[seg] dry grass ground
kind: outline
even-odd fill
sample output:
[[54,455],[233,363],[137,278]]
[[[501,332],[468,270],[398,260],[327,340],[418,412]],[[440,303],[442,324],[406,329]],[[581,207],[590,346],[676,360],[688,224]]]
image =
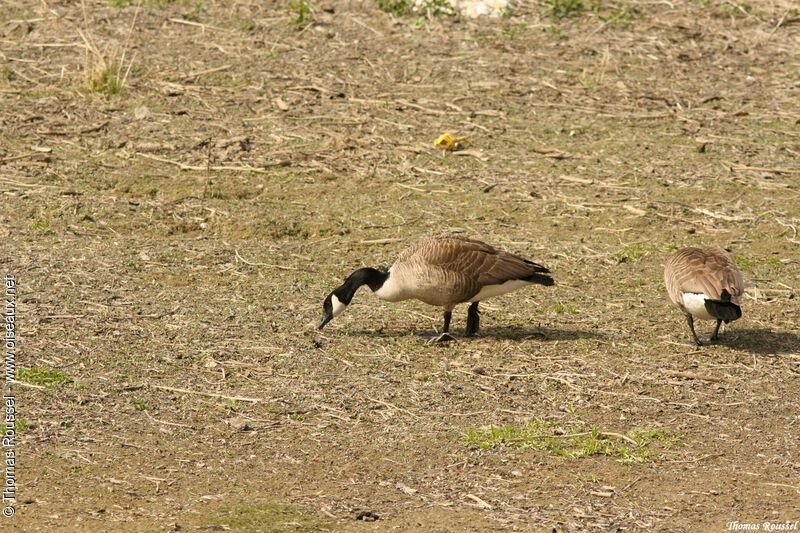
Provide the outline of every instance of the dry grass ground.
[[[18,528],[28,531],[293,530],[724,530],[728,521],[800,520],[800,250],[800,15],[791,1],[627,1],[578,10],[559,20],[551,12],[574,2],[525,3],[504,19],[476,21],[389,15],[370,2],[312,2],[311,23],[291,24],[297,15],[281,2],[131,1],[6,0],[0,8],[0,166],[2,266],[19,279],[20,378],[30,386],[16,386],[20,415]],[[429,345],[417,335],[439,325],[439,311],[414,302],[384,305],[365,291],[320,337],[314,328],[324,295],[355,267],[389,264],[397,252],[420,236],[459,231],[540,261],[552,269],[558,285],[521,291],[484,304],[483,335],[444,346]],[[661,279],[663,260],[674,247],[698,243],[728,246],[751,284],[743,319],[725,331],[719,344],[695,350],[680,312],[668,305]],[[442,156],[431,144],[445,130],[470,136],[468,151]],[[464,327],[466,309],[456,309],[455,333]],[[376,523],[355,520],[362,510],[378,514]]]

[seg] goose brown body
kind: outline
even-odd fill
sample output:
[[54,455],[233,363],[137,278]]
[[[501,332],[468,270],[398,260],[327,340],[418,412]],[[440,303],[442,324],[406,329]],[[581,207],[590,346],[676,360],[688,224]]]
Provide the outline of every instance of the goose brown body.
[[711,339],[716,339],[720,323],[738,319],[741,315],[739,304],[744,291],[745,285],[742,273],[726,251],[718,247],[686,247],[675,252],[668,260],[665,266],[664,277],[666,287],[670,300],[683,311],[687,317],[695,342],[699,344],[693,323],[694,318],[713,320],[717,320],[717,327]]
[[506,286],[507,291],[500,290],[502,294],[531,283],[552,284],[552,279],[543,275],[550,272],[545,267],[516,255],[500,250],[480,241],[459,236],[444,236],[425,239],[403,251],[389,270],[390,276],[384,286],[375,293],[380,297],[391,301],[418,299],[428,304],[450,308],[459,303],[469,302],[486,289],[520,281],[519,286]]

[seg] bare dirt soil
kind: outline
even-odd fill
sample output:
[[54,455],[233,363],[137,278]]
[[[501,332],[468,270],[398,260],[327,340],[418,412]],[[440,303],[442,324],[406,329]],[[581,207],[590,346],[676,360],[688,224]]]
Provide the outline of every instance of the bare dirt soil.
[[[0,7],[0,261],[19,282],[18,514],[0,527],[23,531],[612,530],[725,531],[729,522],[795,521],[800,519],[800,17],[794,1],[730,1],[518,2],[510,16],[495,20],[386,13],[371,2],[312,2],[308,15],[281,2],[127,1],[5,0]],[[419,303],[383,304],[366,291],[320,335],[315,329],[324,295],[357,267],[388,265],[400,250],[422,236],[460,231],[550,266],[558,285],[526,289],[483,304],[482,336],[440,346],[418,336],[441,325],[440,311]],[[662,264],[671,250],[692,243],[729,247],[750,285],[742,319],[725,330],[718,344],[695,349],[681,312],[669,305],[662,284]],[[470,137],[465,151],[443,154],[432,143],[444,131]],[[546,435],[518,436],[530,423],[542,425]],[[466,308],[454,313],[455,334],[464,330]]]

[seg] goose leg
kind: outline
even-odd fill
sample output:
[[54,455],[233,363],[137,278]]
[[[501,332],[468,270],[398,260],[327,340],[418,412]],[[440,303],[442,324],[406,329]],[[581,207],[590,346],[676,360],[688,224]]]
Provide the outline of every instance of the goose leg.
[[467,323],[465,335],[469,337],[474,335],[478,333],[480,326],[480,319],[478,306],[480,302],[475,302],[470,305],[468,310]]
[[716,341],[718,338],[718,333],[722,322],[721,318],[716,321],[716,326],[713,333],[710,338],[709,340],[712,341]]
[[444,325],[443,323],[442,333],[448,333],[452,315],[452,311],[447,309],[444,313]]
[[693,336],[694,342],[697,347],[702,346],[702,344],[697,335],[695,330],[693,317],[691,314],[687,314],[687,321]]

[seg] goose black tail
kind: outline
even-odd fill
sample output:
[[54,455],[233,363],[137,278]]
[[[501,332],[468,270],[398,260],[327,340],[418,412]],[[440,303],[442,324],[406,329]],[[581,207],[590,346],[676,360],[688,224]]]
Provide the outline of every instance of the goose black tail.
[[741,307],[731,301],[731,295],[727,290],[723,289],[720,300],[706,299],[704,303],[706,310],[714,317],[727,322],[736,320],[742,317]]
[[548,275],[536,273],[524,279],[524,281],[539,284],[546,286],[551,286],[555,283],[552,277]]

